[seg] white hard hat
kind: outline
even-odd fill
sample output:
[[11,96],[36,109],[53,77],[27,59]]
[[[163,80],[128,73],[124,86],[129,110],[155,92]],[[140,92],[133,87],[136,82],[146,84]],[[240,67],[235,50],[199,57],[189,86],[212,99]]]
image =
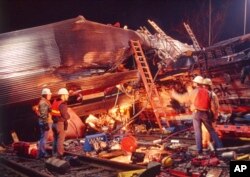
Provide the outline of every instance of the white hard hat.
[[203,81],[203,82],[204,85],[208,85],[212,86],[213,84],[212,85],[212,80],[209,78],[205,78]]
[[67,89],[65,88],[61,88],[60,90],[59,88],[58,95],[68,95],[69,93]]
[[203,77],[201,76],[196,76],[193,80],[193,82],[200,84],[203,84]]
[[47,95],[52,94],[49,88],[43,88],[41,95],[42,94],[43,95]]

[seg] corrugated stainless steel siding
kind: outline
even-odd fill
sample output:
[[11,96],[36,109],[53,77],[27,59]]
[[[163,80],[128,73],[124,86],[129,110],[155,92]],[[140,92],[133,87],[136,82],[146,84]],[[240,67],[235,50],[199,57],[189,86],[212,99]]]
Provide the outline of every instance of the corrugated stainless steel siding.
[[8,33],[0,34],[0,105],[2,105],[34,99],[39,97],[42,87],[47,86],[51,88],[60,86],[64,87],[67,82],[71,80],[70,77],[62,77],[59,72],[61,68],[65,68],[73,74],[79,72],[79,68],[83,70],[87,68],[104,68],[108,69],[113,67],[122,62],[127,56],[129,52],[125,52],[129,47],[129,39],[139,39],[138,35],[133,30],[127,30],[84,20],[79,17],[47,25],[21,30]]

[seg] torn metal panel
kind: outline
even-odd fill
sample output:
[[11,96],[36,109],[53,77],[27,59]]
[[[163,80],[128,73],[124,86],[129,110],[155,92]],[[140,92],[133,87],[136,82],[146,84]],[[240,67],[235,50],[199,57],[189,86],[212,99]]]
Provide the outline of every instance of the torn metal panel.
[[[133,39],[140,40],[139,36],[135,32],[131,30],[126,30],[109,25],[101,24],[82,19],[82,21],[73,23],[58,25],[58,27],[54,29],[55,39],[57,42],[59,50],[61,55],[62,65],[66,66],[79,65],[85,68],[112,68],[117,62],[121,62],[128,57],[129,53],[127,50],[129,46],[128,40]],[[79,17],[76,19],[80,19],[83,17]]]
[[194,47],[192,46],[174,39],[168,35],[154,22],[150,20],[148,20],[149,24],[155,29],[157,33],[153,35],[150,33],[146,27],[142,28],[141,26],[140,30],[137,30],[139,35],[140,35],[143,40],[142,44],[144,48],[147,47],[155,50],[157,55],[162,61],[162,62],[168,64],[172,59],[172,61],[176,61],[180,56],[185,55],[186,55],[186,52],[191,52],[195,51]]

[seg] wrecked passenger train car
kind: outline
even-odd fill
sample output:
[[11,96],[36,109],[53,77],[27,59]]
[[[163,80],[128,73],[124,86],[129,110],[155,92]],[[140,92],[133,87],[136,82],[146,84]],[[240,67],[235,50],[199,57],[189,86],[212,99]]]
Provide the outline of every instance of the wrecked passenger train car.
[[[103,74],[107,71],[117,67],[118,64],[123,62],[130,54],[126,51],[129,47],[128,39],[140,39],[133,30],[125,30],[111,26],[96,23],[85,20],[82,16],[76,18],[38,27],[1,34],[1,46],[0,50],[1,66],[1,90],[3,90],[0,95],[1,101],[1,105],[8,105],[14,103],[22,102],[37,98],[40,94],[41,87],[50,87],[54,92],[59,88],[63,86],[71,80],[77,80],[90,75],[94,74],[98,75]],[[86,85],[87,89],[95,88],[94,84],[89,84],[90,86]]]
[[[97,23],[89,21],[80,16],[76,18],[37,27],[6,33],[0,35],[0,62],[1,66],[0,71],[0,83],[1,131],[5,136],[5,132],[16,131],[21,138],[25,139],[27,135],[34,139],[37,131],[35,116],[31,108],[38,101],[42,88],[49,87],[55,94],[60,87],[66,87],[70,90],[71,98],[70,103],[79,117],[99,110],[106,110],[114,106],[114,98],[106,99],[106,92],[119,84],[126,83],[132,81],[138,82],[139,75],[135,67],[130,68],[119,67],[132,55],[129,43],[130,40],[139,40],[145,50],[153,49],[164,53],[164,47],[166,41],[156,36],[148,36],[140,32]],[[105,104],[98,102],[87,106],[82,104],[84,100],[93,99],[105,99]],[[125,102],[129,103],[131,100],[123,96],[115,103]],[[78,129],[82,129],[83,125],[82,126]]]
[[37,129],[35,128],[36,120],[32,111],[32,105],[37,104],[40,94],[42,88],[47,87],[51,89],[54,94],[59,88],[66,87],[75,95],[83,91],[83,94],[94,94],[102,92],[106,88],[111,87],[123,82],[127,82],[131,80],[137,80],[138,76],[137,71],[111,72],[130,55],[128,50],[129,46],[128,40],[132,39],[139,40],[139,36],[133,30],[126,30],[108,25],[101,24],[85,20],[82,16],[59,22],[37,27],[1,34],[0,37],[0,86],[1,134],[13,130],[17,131],[20,137],[33,136]]
[[[74,125],[70,126],[72,138],[84,135],[84,125],[80,117],[93,113],[104,112],[113,107],[124,103],[128,105],[137,105],[139,110],[146,105],[146,111],[140,115],[142,119],[149,116],[151,119],[155,114],[150,114],[151,108],[147,102],[145,89],[140,83],[139,74],[135,65],[131,61],[133,60],[129,40],[137,40],[141,43],[157,85],[164,102],[167,119],[183,118],[183,114],[190,116],[188,108],[182,105],[174,104],[170,97],[169,92],[173,87],[179,88],[181,92],[185,92],[194,75],[199,74],[212,77],[214,84],[214,90],[221,93],[220,89],[226,88],[220,83],[227,83],[227,89],[230,85],[230,95],[220,97],[222,103],[232,100],[238,102],[244,98],[249,101],[248,89],[249,91],[249,52],[243,50],[244,56],[236,61],[240,53],[233,48],[244,42],[249,42],[249,36],[245,36],[244,40],[238,38],[228,43],[233,52],[228,54],[227,49],[223,49],[225,56],[217,57],[216,62],[221,62],[222,71],[219,64],[211,66],[210,61],[214,61],[216,57],[208,58],[209,51],[213,51],[213,46],[204,50],[195,52],[194,48],[190,45],[184,44],[168,36],[162,31],[158,30],[156,34],[151,34],[145,27],[135,31],[89,21],[80,16],[76,18],[38,27],[11,32],[0,35],[0,85],[1,127],[1,133],[15,130],[22,139],[33,140],[37,138],[36,120],[31,108],[37,101],[43,87],[49,87],[55,94],[60,87],[67,87],[71,94],[69,103],[73,113],[74,120],[79,126],[76,131]],[[236,81],[237,85],[232,82],[225,82],[225,78],[219,72],[227,73],[223,70],[227,70],[232,77],[230,81]],[[238,67],[238,74],[230,74],[235,63]],[[233,113],[231,103],[225,105]],[[220,49],[221,44],[217,45],[214,50]],[[123,89],[116,89],[117,85],[121,85]],[[225,57],[236,58],[231,60],[224,59]],[[240,71],[245,74],[240,75]],[[247,106],[247,102],[242,104]]]

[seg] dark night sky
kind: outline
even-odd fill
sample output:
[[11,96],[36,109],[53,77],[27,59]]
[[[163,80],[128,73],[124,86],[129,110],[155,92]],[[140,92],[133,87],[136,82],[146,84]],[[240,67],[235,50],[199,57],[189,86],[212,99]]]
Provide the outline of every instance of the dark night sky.
[[[196,15],[194,10],[198,9],[200,4],[205,1],[208,6],[208,0],[129,0],[0,0],[0,33],[12,31],[51,23],[76,17],[79,15],[83,15],[86,19],[106,24],[109,23],[113,24],[118,21],[123,25],[128,25],[130,29],[136,30],[141,26],[148,26],[147,19],[152,19],[169,34],[178,39],[178,34],[173,31],[183,22],[185,21],[185,14],[190,12],[189,16]],[[244,0],[212,0],[214,9],[218,8],[229,2],[228,10],[227,10],[225,18],[225,24],[222,25],[222,32],[218,40],[223,40],[232,37],[238,36],[243,34]],[[250,0],[248,0],[248,16],[250,20]],[[250,33],[250,22],[247,23],[247,32]],[[184,29],[182,33],[186,33]]]

